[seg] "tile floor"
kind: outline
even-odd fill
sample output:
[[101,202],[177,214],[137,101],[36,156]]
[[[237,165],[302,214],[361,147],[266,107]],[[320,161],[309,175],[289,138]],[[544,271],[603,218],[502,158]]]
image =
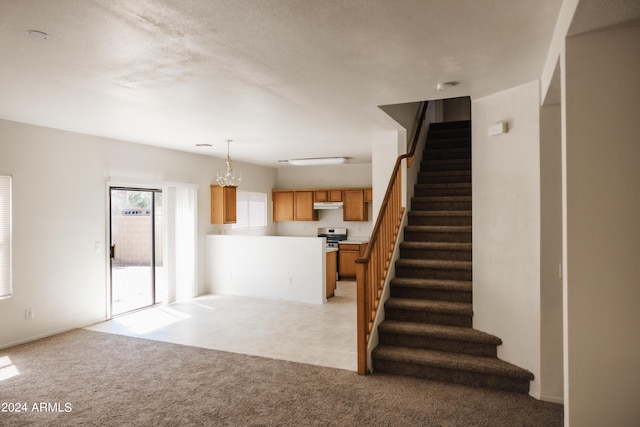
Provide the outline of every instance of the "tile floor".
[[356,283],[352,281],[339,281],[336,294],[327,304],[314,304],[279,301],[255,298],[214,295],[206,295],[184,302],[142,310],[91,326],[85,329],[232,352],[357,371],[356,322]]

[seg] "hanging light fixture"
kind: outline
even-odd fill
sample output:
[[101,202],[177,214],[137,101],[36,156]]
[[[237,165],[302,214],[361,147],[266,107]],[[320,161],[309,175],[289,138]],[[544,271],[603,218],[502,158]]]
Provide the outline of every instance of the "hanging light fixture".
[[229,147],[232,140],[226,140],[227,144],[227,152],[226,167],[226,171],[219,171],[216,180],[218,184],[223,187],[228,187],[233,186],[235,187],[239,185],[241,180],[241,174],[237,176],[234,176],[233,167],[232,161],[230,155]]

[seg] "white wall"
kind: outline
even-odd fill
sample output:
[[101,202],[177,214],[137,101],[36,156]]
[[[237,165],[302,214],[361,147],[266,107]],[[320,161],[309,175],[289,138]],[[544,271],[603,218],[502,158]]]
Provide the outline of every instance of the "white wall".
[[[306,166],[300,167],[288,166],[277,168],[277,180],[275,188],[280,189],[344,188],[365,188],[372,187],[372,164],[350,164],[327,166]],[[316,236],[318,227],[336,227],[347,228],[349,237],[369,237],[373,226],[373,213],[372,206],[369,202],[369,221],[343,221],[343,210],[319,210],[318,215],[318,221],[283,221],[277,223],[277,234],[284,236]],[[271,193],[268,198],[271,202]]]
[[568,370],[565,374],[565,424],[575,426],[636,426],[640,417],[640,331],[640,309],[640,174],[640,54],[640,26],[622,30],[584,35],[567,39],[564,72],[563,110],[565,121],[564,147],[566,154],[565,177],[566,209],[565,214],[566,275],[564,282],[566,297],[565,354]]
[[[219,159],[18,123],[0,119],[0,173],[13,174],[14,230],[14,296],[0,302],[0,348],[106,319],[107,257],[104,249],[107,244],[107,209],[106,180],[113,179],[139,184],[166,181],[198,184],[198,265],[203,266],[205,235],[215,230],[209,223],[209,184],[214,180],[216,171],[224,166],[224,161]],[[237,167],[247,178],[243,185],[275,183],[275,169],[238,163]],[[198,273],[199,292],[203,292],[204,272],[200,267]],[[25,320],[24,310],[32,307],[34,314],[33,320]],[[95,250],[96,241],[102,244],[100,251]]]
[[207,236],[206,254],[206,285],[209,292],[221,295],[247,296],[310,303],[326,303],[326,257],[323,238],[268,236]]
[[[421,102],[409,102],[411,103],[396,104],[381,106],[379,108],[392,118],[400,126],[396,126],[397,129],[405,129],[411,139],[419,115]],[[407,146],[404,151],[409,150]]]
[[563,386],[563,341],[562,324],[563,296],[560,269],[562,262],[562,158],[561,153],[562,137],[560,104],[541,107],[540,118],[541,137],[540,141],[541,231],[540,253],[541,285],[541,399],[561,403],[564,395]]
[[460,97],[456,98],[442,99],[442,106],[443,122],[466,120],[471,120],[471,102],[469,97]]
[[[498,357],[534,372],[536,379],[530,384],[531,395],[540,395],[540,180],[539,91],[538,82],[533,82],[472,102],[473,232],[473,282],[474,328],[499,336],[504,342],[498,349]],[[508,121],[510,131],[506,134],[488,137],[487,127],[501,121]]]
[[407,133],[404,129],[399,131],[391,130],[389,131],[376,133],[372,146],[372,154],[373,168],[372,172],[373,186],[373,212],[375,212],[376,218],[383,200],[398,156],[406,153],[407,137]]

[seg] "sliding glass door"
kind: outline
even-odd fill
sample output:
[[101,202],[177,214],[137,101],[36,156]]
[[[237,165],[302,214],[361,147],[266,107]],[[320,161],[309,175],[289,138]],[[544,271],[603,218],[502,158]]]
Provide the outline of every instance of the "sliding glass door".
[[165,288],[159,280],[163,276],[160,272],[163,264],[162,255],[162,194],[161,190],[147,189],[121,188],[111,187],[110,191],[111,279],[111,315],[115,316],[128,312],[151,306],[163,300],[164,296],[162,292]]

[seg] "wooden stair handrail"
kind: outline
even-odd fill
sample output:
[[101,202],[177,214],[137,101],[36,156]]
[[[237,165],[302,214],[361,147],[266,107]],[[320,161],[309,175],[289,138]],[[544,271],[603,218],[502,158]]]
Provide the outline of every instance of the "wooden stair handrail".
[[[428,101],[423,101],[421,110],[416,128],[414,132],[412,144],[409,152],[398,156],[391,174],[391,178],[386,190],[385,195],[380,207],[379,212],[385,210],[389,202],[392,186],[392,179],[398,174],[402,160],[409,158],[407,167],[410,167],[414,157],[415,157],[415,151],[419,140],[419,136],[422,129],[422,125],[426,115],[426,110],[428,105]],[[370,242],[377,238],[377,236],[381,228],[381,215],[378,216],[370,238]],[[355,261],[358,262],[363,262],[364,259],[368,260],[371,254],[370,245],[368,245],[366,250],[362,257]]]
[[[367,247],[362,257],[356,260],[357,302],[358,354],[358,372],[361,376],[367,373],[367,357],[366,350],[371,333],[374,318],[381,296],[382,291],[392,254],[404,210],[402,205],[400,168],[403,160],[407,158],[407,167],[411,167],[426,115],[428,100],[422,103],[409,152],[401,155],[397,158]],[[383,260],[379,257],[381,250],[384,254]],[[375,257],[375,266],[369,263]],[[380,267],[379,271],[373,271],[375,267]],[[372,281],[377,282],[374,289]]]

